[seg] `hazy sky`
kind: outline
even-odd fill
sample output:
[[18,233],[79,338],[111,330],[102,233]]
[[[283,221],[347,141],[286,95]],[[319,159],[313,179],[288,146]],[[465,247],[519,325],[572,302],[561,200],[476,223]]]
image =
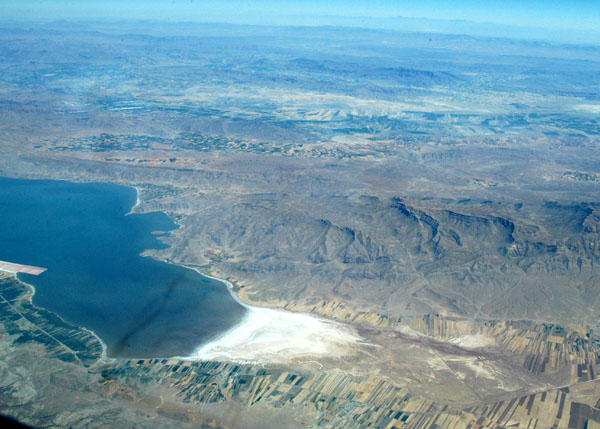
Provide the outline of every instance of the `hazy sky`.
[[89,18],[153,19],[175,21],[212,21],[255,24],[310,24],[312,19],[317,24],[337,24],[335,17],[356,17],[389,18],[400,16],[439,19],[464,20],[533,27],[598,31],[600,26],[600,0],[405,0],[373,0],[369,1],[349,0],[295,0],[291,1],[261,0],[235,0],[231,1],[197,0],[0,0],[0,17],[9,18],[43,20]]

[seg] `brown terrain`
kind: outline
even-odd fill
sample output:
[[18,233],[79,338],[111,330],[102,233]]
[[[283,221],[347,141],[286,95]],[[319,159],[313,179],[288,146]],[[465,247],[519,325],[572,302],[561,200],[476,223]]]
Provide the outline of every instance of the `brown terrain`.
[[600,341],[597,335],[600,310],[600,215],[599,100],[600,52],[598,48],[451,36],[323,29],[310,33],[303,30],[208,26],[171,37],[157,35],[134,24],[122,30],[107,24],[90,31],[77,25],[63,30],[48,24],[26,31],[11,30],[7,23],[0,32],[2,83],[0,95],[0,176],[25,178],[113,182],[137,187],[140,201],[134,212],[164,211],[181,226],[164,239],[171,247],[147,252],[153,257],[188,266],[230,281],[238,298],[250,305],[312,314],[349,325],[366,341],[343,358],[307,359],[280,365],[180,360],[103,361],[98,339],[29,303],[30,289],[7,274],[1,281],[0,411],[34,426],[295,427],[600,427]]

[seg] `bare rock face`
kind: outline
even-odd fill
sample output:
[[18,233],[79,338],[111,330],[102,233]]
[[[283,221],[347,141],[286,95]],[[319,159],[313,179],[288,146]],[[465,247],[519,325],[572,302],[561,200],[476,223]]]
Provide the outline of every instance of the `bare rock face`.
[[[563,310],[564,299],[583,310],[588,304],[579,292],[594,274],[597,261],[594,208],[588,204],[562,205],[547,203],[515,206],[503,205],[491,208],[477,202],[443,203],[453,209],[440,208],[440,201],[391,198],[325,200],[304,195],[270,197],[271,201],[255,195],[245,195],[227,207],[230,200],[214,201],[210,211],[199,212],[183,220],[181,229],[171,241],[173,257],[184,262],[210,266],[246,285],[257,302],[321,299],[358,303],[380,313],[410,314],[417,308],[484,317],[528,317],[536,320],[546,310],[566,321],[572,320]],[[202,249],[217,249],[208,253]]]

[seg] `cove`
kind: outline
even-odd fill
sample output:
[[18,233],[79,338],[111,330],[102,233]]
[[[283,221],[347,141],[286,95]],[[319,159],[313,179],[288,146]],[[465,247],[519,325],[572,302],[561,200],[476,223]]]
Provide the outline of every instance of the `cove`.
[[136,190],[130,187],[104,183],[76,183],[59,181],[0,178],[0,260],[44,267],[49,270],[38,276],[19,274],[19,278],[35,287],[34,304],[55,312],[67,321],[94,331],[106,345],[108,357],[138,358],[184,356],[240,323],[247,310],[234,300],[222,282],[203,276],[194,270],[139,255],[146,249],[160,249],[168,247],[152,232],[174,230],[177,226],[165,213],[127,214],[136,202]]

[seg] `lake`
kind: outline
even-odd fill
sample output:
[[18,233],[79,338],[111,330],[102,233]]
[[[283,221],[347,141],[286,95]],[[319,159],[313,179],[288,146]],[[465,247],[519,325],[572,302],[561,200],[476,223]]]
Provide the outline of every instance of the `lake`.
[[0,178],[0,260],[43,267],[49,270],[38,276],[19,274],[19,278],[35,287],[34,304],[56,312],[69,322],[93,330],[107,346],[108,356],[137,358],[183,356],[190,354],[200,346],[230,329],[242,320],[246,309],[234,300],[223,283],[201,275],[193,270],[139,255],[145,250],[167,248],[153,231],[170,231],[178,227],[164,212],[127,215],[136,202],[136,190],[130,187],[104,183],[76,183],[57,181]]

